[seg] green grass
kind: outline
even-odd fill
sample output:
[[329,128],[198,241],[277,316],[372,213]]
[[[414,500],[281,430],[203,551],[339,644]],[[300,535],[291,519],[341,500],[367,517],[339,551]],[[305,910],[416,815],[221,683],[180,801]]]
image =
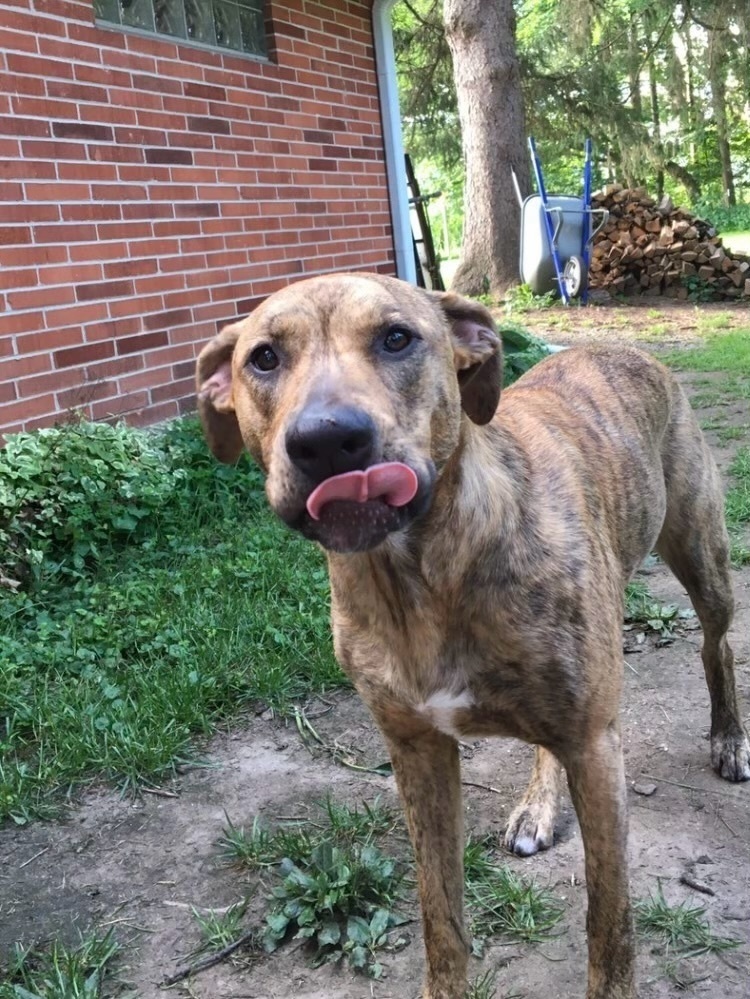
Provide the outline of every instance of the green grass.
[[[105,424],[82,436],[76,426],[65,431],[53,463],[37,435],[23,435],[24,455],[0,458],[0,518],[6,555],[0,570],[11,583],[0,587],[0,755],[0,817],[20,823],[47,813],[58,792],[101,778],[124,786],[165,779],[179,765],[200,755],[196,737],[207,737],[220,721],[260,702],[284,713],[295,698],[346,683],[334,659],[330,637],[328,580],[322,556],[313,545],[285,529],[267,509],[260,475],[246,457],[235,467],[220,466],[210,457],[195,420],[184,420],[159,433],[130,430],[101,444]],[[110,457],[122,445],[119,465]],[[49,466],[62,470],[50,482]]]
[[[719,407],[728,405],[736,399],[750,399],[750,328],[723,332],[718,331],[723,313],[714,317],[715,330],[708,333],[705,344],[699,348],[672,353],[665,358],[674,368],[699,372],[722,372],[725,376],[719,381],[713,382],[709,379],[696,379],[693,384],[699,390],[691,395],[691,402],[695,408]],[[729,470],[732,480],[726,496],[726,521],[730,536],[732,564],[736,566],[750,564],[750,551],[747,540],[747,524],[750,519],[750,449],[740,448]],[[716,431],[721,443],[741,440],[748,426],[729,427],[719,417],[712,417],[708,424],[705,420],[702,426]]]
[[472,917],[472,930],[475,940],[474,953],[481,953],[483,939],[499,935],[515,940],[526,942],[540,942],[548,937],[563,915],[563,910],[551,891],[530,879],[518,875],[506,865],[498,865],[493,856],[493,840],[488,837],[478,839],[469,837],[464,852],[465,891],[467,904]]
[[201,937],[200,945],[193,953],[221,951],[232,944],[246,932],[243,923],[249,902],[247,897],[223,911],[210,911],[204,914],[193,907],[192,914],[199,928]]
[[668,353],[664,359],[672,366],[680,370],[689,370],[705,372],[716,371],[745,376],[750,375],[750,329],[737,329],[725,332],[710,332],[703,346],[692,349],[684,349]]
[[98,999],[102,994],[102,985],[110,964],[120,951],[111,931],[102,936],[92,932],[82,937],[78,945],[71,948],[55,940],[48,949],[31,948],[26,949],[16,945],[15,951],[0,972],[0,999]]
[[705,907],[686,904],[670,905],[665,899],[660,882],[656,891],[646,899],[635,902],[635,920],[638,931],[645,936],[652,938],[667,956],[686,958],[712,953],[720,953],[740,945],[739,939],[719,936],[712,933],[708,922],[704,919]]

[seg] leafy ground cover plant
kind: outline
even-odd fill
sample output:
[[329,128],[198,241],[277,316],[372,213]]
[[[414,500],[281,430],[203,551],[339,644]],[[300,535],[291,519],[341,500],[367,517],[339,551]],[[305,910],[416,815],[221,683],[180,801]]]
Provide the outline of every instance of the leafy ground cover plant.
[[663,638],[670,637],[679,621],[696,617],[692,608],[681,608],[676,604],[664,604],[653,597],[645,583],[639,580],[634,580],[627,584],[625,592],[625,614],[626,630],[639,625],[641,629],[654,631]]
[[378,979],[382,973],[383,967],[376,959],[376,951],[386,946],[389,931],[407,921],[393,909],[399,896],[401,879],[396,860],[383,854],[373,845],[353,844],[347,847],[335,846],[328,842],[319,842],[304,861],[298,864],[286,857],[281,863],[282,882],[274,888],[272,910],[267,917],[263,943],[269,952],[274,951],[287,936],[293,934],[295,939],[309,939],[315,946],[313,966],[344,960],[349,966]]
[[272,831],[255,818],[249,831],[228,821],[218,845],[225,860],[251,873],[262,873],[277,879],[271,890],[269,910],[262,939],[267,952],[275,951],[288,936],[310,941],[313,946],[313,965],[343,961],[352,968],[379,978],[383,971],[375,952],[397,944],[388,942],[390,931],[406,921],[394,908],[401,895],[404,865],[378,848],[374,842],[392,831],[397,821],[395,814],[377,799],[372,804],[352,805],[337,802],[329,796],[305,824],[285,824]]
[[196,757],[195,737],[208,735],[219,720],[258,703],[285,712],[294,698],[346,683],[333,658],[329,631],[328,582],[322,559],[313,546],[287,531],[266,509],[260,475],[247,457],[234,466],[218,466],[206,448],[197,421],[188,418],[157,432],[82,423],[39,434],[16,435],[0,453],[0,549],[7,553],[0,574],[0,817],[22,823],[48,811],[57,789],[100,777],[126,784],[163,779],[176,766]]

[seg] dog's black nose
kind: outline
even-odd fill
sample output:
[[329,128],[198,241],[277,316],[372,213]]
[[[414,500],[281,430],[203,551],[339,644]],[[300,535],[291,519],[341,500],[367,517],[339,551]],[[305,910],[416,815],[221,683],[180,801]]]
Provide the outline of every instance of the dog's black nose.
[[371,463],[376,433],[373,421],[366,412],[350,406],[326,407],[309,407],[304,410],[286,433],[286,450],[294,465],[316,483],[332,476],[366,468]]

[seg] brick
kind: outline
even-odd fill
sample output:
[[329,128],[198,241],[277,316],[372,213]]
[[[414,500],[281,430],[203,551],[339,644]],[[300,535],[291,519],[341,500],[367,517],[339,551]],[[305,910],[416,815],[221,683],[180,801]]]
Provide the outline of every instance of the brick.
[[50,285],[67,283],[71,285],[81,281],[94,281],[102,278],[102,267],[99,263],[73,265],[67,264],[59,266],[43,267],[39,269],[39,282],[44,285]]
[[54,180],[57,176],[56,165],[52,162],[40,161],[7,160],[0,164],[0,177],[11,179],[15,178],[23,180],[39,179]]
[[16,398],[16,388],[15,383],[8,381],[0,384],[0,404],[15,400]]
[[23,226],[2,226],[0,229],[0,245],[19,245],[31,242],[31,231],[29,227]]
[[30,290],[12,292],[7,298],[12,309],[20,311],[35,308],[44,308],[52,306],[71,304],[74,300],[73,289],[69,286],[57,286],[53,287],[36,287]]
[[21,148],[24,159],[50,159],[56,162],[63,159],[74,160],[85,159],[86,155],[85,146],[79,143],[65,142],[41,139],[22,140]]
[[52,134],[58,138],[75,138],[99,141],[113,141],[113,131],[111,126],[107,125],[88,123],[77,121],[54,121],[52,125]]
[[62,204],[61,209],[62,221],[103,221],[119,219],[122,217],[122,210],[119,204],[107,203],[88,203],[84,204]]
[[132,78],[132,85],[134,89],[142,91],[170,94],[182,94],[182,82],[159,75],[134,74]]
[[184,325],[193,321],[192,310],[185,308],[145,316],[143,321],[144,327],[148,330],[163,329],[176,326]]
[[56,409],[54,396],[49,394],[30,399],[19,400],[8,405],[0,406],[0,425],[9,428],[17,421],[24,421],[23,426],[26,427],[26,422],[30,417],[54,414]]
[[134,294],[133,282],[126,280],[109,281],[77,285],[75,289],[76,299],[80,301],[90,301],[98,299],[108,299],[129,296]]
[[144,391],[96,403],[92,407],[92,419],[99,420],[111,417],[123,415],[146,405],[148,401],[148,393]]
[[229,121],[222,119],[216,119],[208,117],[196,116],[189,116],[187,120],[187,125],[190,130],[197,132],[229,135],[231,131],[231,126]]
[[163,261],[155,258],[138,258],[111,262],[104,265],[104,276],[108,279],[113,279],[151,274],[163,269]]
[[117,382],[105,380],[98,380],[91,382],[85,382],[74,387],[55,394],[58,405],[61,409],[75,409],[88,404],[95,400],[112,397],[117,392]]
[[192,217],[200,217],[204,218],[219,217],[220,213],[220,208],[218,203],[179,203],[175,205],[175,214],[177,218]]
[[22,357],[12,357],[0,362],[0,383],[9,380],[15,380],[24,376],[36,375],[51,369],[50,358],[48,354],[35,354]]
[[47,80],[46,89],[49,97],[85,102],[104,104],[109,103],[109,96],[106,88],[65,80],[53,80]]
[[91,190],[94,200],[115,201],[141,200],[147,197],[146,188],[134,185],[125,185],[121,184],[113,185],[104,185],[94,184]]
[[184,85],[184,93],[186,97],[198,98],[206,100],[223,102],[227,102],[227,93],[225,87],[197,83],[188,81]]
[[193,154],[189,149],[169,148],[147,148],[145,151],[145,158],[147,163],[156,164],[193,164]]
[[117,355],[123,355],[139,351],[151,350],[158,347],[165,346],[168,342],[168,335],[164,330],[156,332],[152,332],[124,338],[117,341]]
[[63,328],[33,332],[17,336],[16,341],[17,349],[20,356],[41,352],[48,352],[60,348],[73,346],[82,343],[83,339],[82,331],[80,325]]
[[92,343],[88,343],[75,347],[58,350],[53,353],[54,364],[57,369],[78,365],[82,365],[94,361],[113,356],[115,352],[114,345],[111,341],[100,341]]
[[15,76],[30,75],[41,80],[52,78],[73,78],[73,67],[71,63],[60,60],[44,59],[32,54],[8,51],[6,55],[6,62],[8,71]]
[[50,135],[50,123],[45,120],[33,118],[27,118],[19,116],[8,116],[0,115],[0,134],[24,136],[32,136],[41,137]]
[[187,396],[194,393],[194,378],[190,377],[182,380],[176,380],[163,385],[154,387],[150,392],[151,401],[155,403]]
[[51,222],[59,219],[60,211],[56,205],[48,204],[35,204],[5,204],[0,211],[0,217],[9,224],[18,223],[32,223]]

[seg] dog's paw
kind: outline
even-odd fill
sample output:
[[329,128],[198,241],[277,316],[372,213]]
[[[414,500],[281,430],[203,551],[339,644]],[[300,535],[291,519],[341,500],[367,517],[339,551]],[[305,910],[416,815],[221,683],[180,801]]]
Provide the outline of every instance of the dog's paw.
[[750,780],[750,745],[746,736],[742,730],[728,734],[713,736],[711,740],[711,759],[713,768],[724,779],[735,782]]
[[520,856],[529,856],[552,846],[554,837],[554,812],[545,804],[525,804],[521,803],[512,813],[505,833],[504,842],[506,849]]

